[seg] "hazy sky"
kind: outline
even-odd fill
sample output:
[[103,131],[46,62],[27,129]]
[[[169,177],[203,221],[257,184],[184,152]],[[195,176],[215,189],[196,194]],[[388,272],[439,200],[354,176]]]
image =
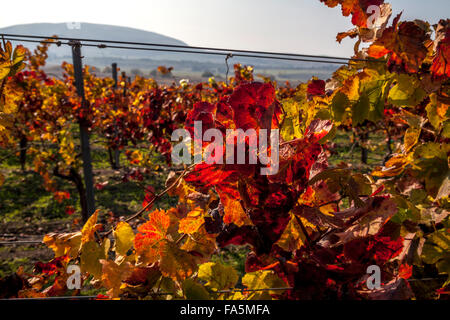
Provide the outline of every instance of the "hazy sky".
[[[72,21],[120,25],[142,29],[159,33],[179,39],[191,45],[202,46],[227,47],[237,49],[247,49],[346,56],[352,53],[353,40],[346,40],[340,45],[335,42],[336,32],[345,31],[351,28],[350,17],[342,17],[338,7],[332,9],[327,7],[318,0],[148,0],[144,1],[134,0],[78,0],[74,1],[22,0],[19,5],[16,1],[2,1],[2,8],[0,18],[0,27],[18,24],[41,22],[63,22]],[[403,19],[423,19],[435,24],[440,18],[449,18],[450,8],[450,0],[391,0],[394,15],[403,10]]]

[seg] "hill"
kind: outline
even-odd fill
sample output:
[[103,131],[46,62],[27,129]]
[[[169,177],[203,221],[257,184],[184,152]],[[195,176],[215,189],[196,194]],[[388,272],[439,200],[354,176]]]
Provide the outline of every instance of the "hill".
[[[86,23],[32,23],[0,28],[0,33],[5,33],[25,35],[51,36],[56,35],[60,37],[112,40],[136,42],[158,43],[176,45],[188,45],[179,40],[156,33],[133,28],[109,25]],[[87,57],[92,58],[111,57],[132,58],[130,59],[143,58],[164,58],[167,54],[155,52],[137,51],[104,48],[103,49],[84,47],[83,54]],[[70,49],[66,46],[58,48],[54,46],[50,49],[49,56],[50,60],[70,56]],[[36,45],[29,43],[26,47],[33,48]]]

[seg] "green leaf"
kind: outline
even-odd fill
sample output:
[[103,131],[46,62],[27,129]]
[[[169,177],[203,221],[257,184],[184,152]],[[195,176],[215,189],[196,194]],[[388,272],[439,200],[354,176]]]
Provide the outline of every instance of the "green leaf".
[[442,135],[445,138],[449,139],[450,137],[450,121],[445,121],[443,126]]
[[361,96],[358,101],[353,107],[352,114],[352,124],[354,127],[362,122],[367,119],[369,113],[370,103],[368,97],[365,95],[361,95]]
[[446,273],[449,277],[447,283],[450,281],[450,233],[446,227],[433,233],[428,237],[423,247],[422,252],[422,258],[425,263],[430,264],[436,264],[439,273]]
[[388,97],[388,101],[393,104],[399,106],[413,107],[417,105],[426,97],[426,93],[420,86],[420,81],[415,76],[411,76],[406,74],[400,74],[397,79],[397,83],[392,88],[389,93]]
[[414,151],[414,167],[413,165],[414,174],[417,178],[422,179],[425,183],[426,190],[431,197],[436,198],[441,187],[449,173],[449,168],[448,164],[447,153],[450,152],[450,148],[447,144],[429,143],[422,144],[417,146]]
[[82,248],[80,257],[81,261],[80,266],[82,272],[86,272],[94,276],[95,279],[100,279],[102,274],[102,264],[100,263],[100,259],[105,259],[105,253],[103,249],[94,241],[89,241],[84,244]]
[[337,92],[333,98],[331,106],[332,106],[332,109],[335,121],[340,122],[343,120],[346,110],[346,108],[350,107],[350,102],[348,98],[345,94],[341,92]]
[[206,289],[201,285],[197,283],[193,280],[193,279],[189,278],[185,280],[184,280],[182,285],[182,289],[187,300],[210,300],[209,294],[208,293]]

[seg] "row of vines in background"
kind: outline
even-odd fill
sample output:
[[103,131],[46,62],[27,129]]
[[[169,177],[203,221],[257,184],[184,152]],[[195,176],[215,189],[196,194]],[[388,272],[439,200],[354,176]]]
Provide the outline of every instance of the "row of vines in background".
[[[88,109],[82,109],[75,93],[72,66],[64,63],[64,80],[49,78],[42,69],[48,45],[40,45],[33,55],[20,46],[13,50],[7,42],[1,52],[2,98],[1,102],[0,145],[6,148],[20,148],[20,158],[32,157],[34,169],[43,176],[46,188],[57,196],[65,196],[55,188],[54,177],[60,177],[76,183],[82,197],[82,182],[73,124],[81,119],[88,122],[90,130],[104,140],[105,148],[121,150],[139,170],[152,167],[148,149],[164,155],[170,167],[171,133],[178,127],[192,128],[194,121],[203,121],[203,129],[216,128],[225,133],[227,129],[280,129],[279,172],[270,176],[260,175],[261,164],[199,164],[177,168],[169,174],[164,191],[148,186],[142,210],[113,226],[103,226],[97,222],[101,212],[96,211],[79,232],[46,235],[42,241],[55,252],[55,259],[39,265],[34,275],[19,274],[24,283],[17,296],[32,297],[79,294],[66,288],[68,264],[79,264],[84,281],[106,289],[108,298],[199,299],[399,299],[447,297],[450,278],[449,160],[450,42],[449,19],[432,26],[424,21],[401,21],[401,13],[389,24],[392,8],[381,0],[358,1],[320,0],[330,7],[341,6],[343,15],[351,17],[355,28],[337,35],[339,43],[345,37],[356,38],[354,60],[336,70],[328,81],[315,78],[296,87],[282,86],[266,78],[256,83],[251,67],[235,65],[235,74],[229,84],[212,80],[206,83],[190,84],[186,81],[168,86],[158,85],[154,80],[137,77],[130,85],[122,78],[118,89],[111,78],[97,78],[86,66],[84,73]],[[382,162],[368,172],[355,169],[345,162],[331,166],[327,159],[336,152],[333,140],[338,131],[347,131],[362,147],[361,162],[367,162],[367,146],[372,132],[383,136],[386,154]],[[248,245],[251,249],[245,260],[245,274],[241,279],[232,267],[211,261],[211,255],[230,245]],[[382,285],[378,290],[367,290],[367,268],[375,264],[381,269]],[[179,198],[178,205],[165,211],[152,206],[166,193]],[[381,14],[373,27],[367,26],[369,4],[380,6]],[[134,230],[128,222],[146,213],[147,221]],[[242,291],[243,287],[262,291]]]

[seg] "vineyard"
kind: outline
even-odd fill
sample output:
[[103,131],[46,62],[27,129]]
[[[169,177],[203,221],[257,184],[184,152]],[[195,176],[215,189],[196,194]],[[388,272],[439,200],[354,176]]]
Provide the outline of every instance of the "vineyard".
[[[329,80],[314,78],[295,87],[258,74],[252,66],[236,63],[222,82],[212,77],[206,82],[192,83],[186,79],[166,85],[139,75],[132,80],[115,68],[112,77],[97,77],[95,68],[80,65],[83,44],[72,42],[74,61],[62,63],[62,78],[44,72],[49,46],[61,45],[61,38],[42,39],[34,51],[3,38],[0,50],[0,234],[0,243],[30,241],[25,250],[39,252],[31,266],[20,260],[14,267],[0,269],[0,298],[45,298],[67,296],[92,296],[97,299],[196,300],[321,300],[340,299],[373,300],[448,299],[450,292],[450,173],[449,169],[450,135],[450,18],[433,25],[422,20],[403,21],[401,14],[391,18],[392,7],[382,0],[319,0],[351,19],[354,29],[336,34],[338,43],[348,37],[355,39],[354,56],[338,67]],[[253,131],[258,138],[229,135],[230,130]],[[381,14],[373,22],[367,8],[372,5],[379,6]],[[172,67],[159,66],[158,75],[172,78]],[[182,147],[187,164],[174,161],[175,152]],[[183,129],[192,139],[173,139],[177,129]],[[371,287],[373,276],[371,270],[379,270],[379,284]],[[279,141],[274,142],[265,131],[279,132]],[[9,248],[0,244],[0,256],[4,259]],[[217,136],[206,138],[213,128],[225,138]],[[229,153],[228,142],[234,145]]]

